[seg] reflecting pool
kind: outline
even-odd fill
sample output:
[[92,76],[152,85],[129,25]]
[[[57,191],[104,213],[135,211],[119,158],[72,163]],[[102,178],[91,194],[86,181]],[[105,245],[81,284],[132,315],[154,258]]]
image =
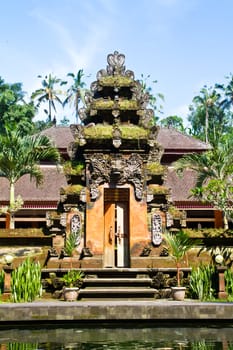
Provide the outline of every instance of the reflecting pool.
[[0,350],[32,350],[36,349],[41,350],[54,350],[75,349],[79,350],[136,349],[162,349],[166,350],[173,349],[201,349],[221,349],[225,350],[229,349],[233,349],[233,325],[224,327],[211,326],[205,327],[200,327],[195,325],[192,327],[156,327],[131,326],[129,325],[115,328],[113,327],[93,327],[83,328],[79,326],[75,327],[69,328],[65,327],[55,328],[48,327],[47,329],[43,328],[19,329],[0,329]]

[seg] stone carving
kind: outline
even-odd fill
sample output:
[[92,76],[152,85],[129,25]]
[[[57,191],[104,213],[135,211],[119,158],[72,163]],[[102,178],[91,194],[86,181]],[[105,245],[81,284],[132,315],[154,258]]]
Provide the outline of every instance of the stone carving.
[[145,128],[150,128],[153,122],[154,115],[154,111],[151,109],[141,109],[137,111],[137,115],[140,116],[139,125]]
[[120,114],[120,113],[119,109],[113,109],[112,112],[112,116],[113,114],[114,118],[117,118]]
[[[103,77],[104,77],[108,75],[106,70],[104,69],[102,69],[98,71],[96,76],[97,80],[99,80]],[[96,91],[97,87],[96,84],[98,84],[97,82],[93,82],[95,83],[91,83],[93,84],[93,87]]]
[[[113,54],[109,54],[107,57],[108,67],[107,65],[106,70],[102,69],[97,72],[97,77],[96,75],[97,80],[99,80],[103,77],[108,76],[121,75],[126,76],[132,79],[134,79],[134,75],[133,71],[129,70],[125,70],[125,65],[124,67],[125,59],[125,55],[121,54],[117,51],[116,50]],[[98,86],[98,82],[94,82],[91,86],[91,91],[95,92],[102,89],[102,88]]]
[[138,199],[142,199],[143,193],[143,177],[142,170],[143,160],[141,156],[137,154],[133,154],[127,159],[123,158],[121,154],[116,157],[110,155],[98,154],[94,154],[90,159],[90,191],[92,200],[98,198],[98,187],[101,183],[114,181],[117,185],[122,185],[130,181],[134,186],[135,190],[135,197]]
[[160,214],[156,213],[152,214],[152,223],[151,227],[152,231],[152,243],[155,245],[160,245],[162,241],[162,219]]
[[148,144],[150,147],[149,155],[148,157],[148,161],[153,162],[160,162],[162,156],[164,151],[163,147],[156,141],[159,130],[159,127],[157,126],[153,126],[150,130],[150,132],[148,138]]
[[104,182],[109,182],[110,180],[110,169],[111,171],[110,163],[110,159],[109,155],[107,155],[100,153],[102,154],[95,154],[91,156],[90,163],[90,167],[91,181],[95,183],[97,185],[99,185]]
[[79,109],[78,112],[79,117],[81,121],[84,121],[87,117],[86,113],[86,109],[83,107]]
[[132,98],[133,100],[137,100],[141,106],[141,108],[146,108],[147,104],[148,105],[150,97],[149,93],[145,92],[144,91],[142,85],[139,81],[136,81],[134,85],[131,89],[132,93]]
[[154,142],[154,143],[149,152],[148,161],[151,162],[160,162],[162,156],[164,151],[163,147],[157,142]]
[[93,99],[92,95],[90,91],[86,91],[84,98],[85,104],[87,108],[90,108],[91,104],[93,100]]
[[80,215],[76,214],[71,218],[70,225],[70,232],[75,233],[76,233],[77,237],[76,246],[80,245],[81,239],[81,219]]
[[78,145],[83,146],[87,143],[86,142],[84,131],[84,127],[81,125],[71,125],[70,127],[75,140],[75,142],[69,145],[70,149],[68,150],[71,154],[77,151]]
[[168,228],[172,226],[173,226],[174,220],[173,222],[173,217],[167,210],[166,215],[166,225]]
[[53,225],[53,221],[50,216],[50,212],[47,211],[46,214],[46,225],[47,227],[51,227]]
[[68,144],[67,148],[67,152],[71,160],[72,160],[76,157],[75,156],[78,146],[75,142],[72,142]]
[[99,195],[99,191],[96,185],[95,184],[91,184],[90,189],[90,196],[92,200],[96,200],[97,199]]
[[135,195],[137,199],[142,199],[143,195],[143,177],[142,172],[143,166],[143,159],[140,155],[136,154],[132,154],[129,158],[127,162],[127,166],[125,170],[125,171],[127,175],[127,180],[133,183],[135,188]]
[[120,129],[118,125],[114,125],[113,128],[112,134],[113,138],[113,142],[112,140],[113,145],[115,148],[119,148],[120,147],[122,142],[121,139],[122,134]]
[[60,222],[61,226],[66,227],[66,213],[62,213],[60,217]]
[[108,66],[107,67],[107,73],[110,75],[123,75],[123,74],[125,71],[125,65],[124,67],[125,59],[125,55],[121,54],[120,55],[118,51],[116,51],[112,54],[109,54],[107,57]]
[[[100,90],[103,88],[99,86],[98,81],[95,81],[91,83],[90,88],[91,91],[94,95],[98,90]],[[97,79],[99,79],[98,76],[98,72],[97,75]]]

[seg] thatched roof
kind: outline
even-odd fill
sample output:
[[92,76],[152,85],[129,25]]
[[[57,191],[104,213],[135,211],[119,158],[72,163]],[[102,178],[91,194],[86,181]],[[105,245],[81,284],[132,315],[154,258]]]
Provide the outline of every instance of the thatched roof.
[[[61,169],[59,171],[56,166],[48,165],[43,165],[42,168],[44,176],[44,180],[42,185],[37,188],[34,180],[30,181],[30,177],[27,175],[23,176],[16,184],[15,192],[16,196],[20,194],[25,201],[38,202],[58,202],[59,198],[60,188],[67,185],[67,181]],[[171,152],[179,152],[183,153],[196,150],[197,151],[204,151],[209,148],[206,144],[198,140],[183,134],[172,128],[160,128],[158,136],[158,140],[164,148],[165,154]],[[185,172],[183,178],[179,178],[176,174],[174,169],[170,168],[165,183],[167,187],[172,189],[171,193],[173,201],[179,201],[190,200],[190,190],[195,184],[195,174],[189,170]],[[42,134],[46,134],[63,153],[66,152],[66,148],[73,140],[73,136],[69,127],[58,126],[54,126],[43,131]],[[2,203],[9,200],[9,182],[4,178],[0,178],[0,186],[1,190],[0,195],[0,202]]]
[[[209,147],[206,143],[187,135],[180,132],[173,128],[160,128],[157,139],[159,143],[164,147],[165,153],[168,152],[181,150],[185,151],[194,152],[194,151],[198,152],[207,150]],[[53,126],[45,130],[41,133],[48,136],[54,143],[59,149],[65,149],[74,139],[70,127],[58,126]]]
[[[17,181],[15,188],[15,194],[16,198],[19,194],[23,199],[25,201],[59,201],[59,193],[60,187],[67,185],[66,179],[62,171],[59,171],[56,166],[42,166],[42,170],[44,177],[43,184],[37,187],[35,181],[30,179],[30,175],[25,175]],[[10,192],[9,182],[4,178],[0,178],[0,189],[1,187],[0,200],[1,202],[5,201],[9,201],[9,190]]]
[[160,128],[157,139],[159,143],[164,147],[165,153],[169,151],[169,152],[173,151],[182,150],[186,152],[196,152],[205,151],[210,148],[207,144],[201,141],[183,133],[173,128]]

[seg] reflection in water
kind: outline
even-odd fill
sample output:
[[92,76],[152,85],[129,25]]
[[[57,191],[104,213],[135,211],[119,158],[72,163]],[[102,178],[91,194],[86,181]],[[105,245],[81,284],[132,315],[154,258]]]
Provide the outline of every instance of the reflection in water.
[[164,350],[175,349],[179,350],[184,349],[202,350],[206,349],[221,350],[233,350],[233,327],[220,328],[214,327],[208,328],[204,327],[186,328],[163,327],[141,328],[81,328],[72,328],[36,329],[16,330],[18,329],[4,330],[0,330],[0,350],[76,350],[98,350],[145,349],[157,349]]

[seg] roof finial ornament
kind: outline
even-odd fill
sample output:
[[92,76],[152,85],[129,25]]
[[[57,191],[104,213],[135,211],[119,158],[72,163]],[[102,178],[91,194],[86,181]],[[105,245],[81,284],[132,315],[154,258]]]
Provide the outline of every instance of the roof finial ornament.
[[114,51],[114,53],[107,56],[107,60],[108,64],[107,69],[107,73],[111,75],[122,75],[125,71],[125,65],[124,67],[125,60],[125,56],[124,54],[120,54],[118,51]]

